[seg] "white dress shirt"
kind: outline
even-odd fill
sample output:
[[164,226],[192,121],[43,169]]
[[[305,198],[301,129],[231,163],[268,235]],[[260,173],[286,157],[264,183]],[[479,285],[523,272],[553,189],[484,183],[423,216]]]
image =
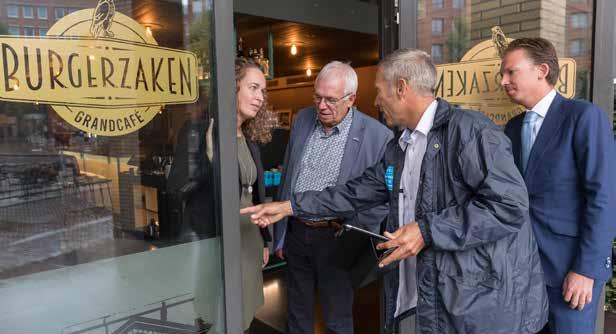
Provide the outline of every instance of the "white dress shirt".
[[553,101],[556,96],[557,92],[553,89],[548,93],[530,110],[534,112],[539,116],[535,122],[534,126],[531,130],[531,143],[530,147],[532,148],[533,145],[541,128],[542,124]]
[[[414,130],[405,129],[399,140],[399,145],[405,152],[405,158],[404,165],[400,182],[399,211],[399,228],[415,220],[415,209],[420,177],[420,172],[423,158],[427,148],[427,136],[433,125],[438,103],[435,99],[428,107],[423,114],[419,122]],[[417,305],[416,259],[416,257],[410,257],[399,262],[399,287],[397,296],[396,309],[394,316],[396,317]]]

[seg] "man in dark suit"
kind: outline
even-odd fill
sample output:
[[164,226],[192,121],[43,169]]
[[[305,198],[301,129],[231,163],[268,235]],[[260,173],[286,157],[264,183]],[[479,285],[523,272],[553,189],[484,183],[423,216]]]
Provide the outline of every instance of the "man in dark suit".
[[[314,91],[314,106],[299,111],[294,119],[284,161],[282,178],[277,200],[288,200],[293,194],[313,190],[321,190],[337,184],[342,184],[362,174],[364,170],[379,161],[393,135],[389,129],[374,119],[362,113],[354,107],[358,82],[356,73],[349,65],[335,61],[326,65],[315,80]],[[342,241],[333,237],[342,223],[348,223],[375,230],[387,215],[388,209],[385,204],[357,214],[352,220],[346,221],[333,217],[312,221],[292,218],[275,226],[275,251],[278,256],[288,260],[288,314],[287,333],[293,334],[300,333],[313,334],[314,290],[318,288],[328,333],[349,334],[353,333],[352,307],[353,303],[353,290],[349,271],[340,264],[340,256],[349,256],[341,248]]]
[[557,56],[554,46],[544,38],[521,38],[511,42],[505,52],[501,66],[501,84],[512,101],[526,107],[526,112],[513,118],[506,126],[506,134],[511,140],[515,161],[525,180],[529,194],[531,221],[541,255],[550,304],[549,322],[545,332],[562,334],[566,333],[593,334],[598,302],[604,284],[611,276],[611,252],[614,235],[613,208],[615,204],[614,187],[614,142],[612,130],[604,112],[590,103],[566,99],[553,90],[558,78],[559,68]]

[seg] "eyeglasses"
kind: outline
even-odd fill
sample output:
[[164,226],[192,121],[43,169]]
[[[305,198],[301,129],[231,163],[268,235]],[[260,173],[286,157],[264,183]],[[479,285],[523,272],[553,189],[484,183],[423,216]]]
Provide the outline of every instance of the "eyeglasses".
[[339,98],[328,97],[324,97],[317,94],[313,94],[313,100],[315,105],[319,105],[323,100],[329,108],[334,108],[337,104],[351,96],[354,93],[349,93],[345,95]]

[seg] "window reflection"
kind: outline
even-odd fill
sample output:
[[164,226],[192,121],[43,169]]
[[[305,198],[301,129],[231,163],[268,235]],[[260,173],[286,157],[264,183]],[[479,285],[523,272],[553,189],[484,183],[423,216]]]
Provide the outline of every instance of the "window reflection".
[[[212,18],[213,1],[111,0],[31,0],[21,4],[2,4],[0,31],[5,72],[0,73],[0,285],[0,294],[27,307],[27,311],[6,315],[0,327],[1,333],[86,333],[170,330],[224,332],[224,315],[222,273],[215,179],[197,184],[206,196],[195,199],[185,195],[186,186],[193,181],[193,165],[200,159],[205,119],[216,117],[211,78],[213,41]],[[191,219],[191,200],[210,209]],[[40,295],[51,297],[40,303]]]
[[[540,36],[548,39],[554,44],[560,58],[573,58],[575,62],[575,86],[575,94],[570,97],[590,99],[590,88],[592,57],[592,44],[593,28],[590,20],[593,16],[593,0],[568,0],[557,3],[549,2],[551,16],[540,15],[544,1],[507,3],[499,1],[452,1],[418,0],[418,45],[420,49],[430,53],[437,65],[451,64],[460,62],[466,53],[481,42],[492,40],[494,32],[491,28],[498,26],[507,38],[531,37]],[[507,119],[516,113],[512,105],[503,105],[502,108],[513,109],[496,111],[497,102],[490,103],[484,102],[472,105],[476,109],[493,111],[485,113],[491,117],[498,113],[502,114],[493,120],[503,126]],[[490,82],[494,81],[494,90],[498,89],[497,78],[492,78]],[[464,88],[457,85],[455,92],[465,92]],[[459,73],[462,83],[464,78],[464,73]],[[466,91],[472,90],[470,82]],[[472,75],[468,80],[472,83]],[[459,78],[455,75],[452,80]],[[444,96],[451,99],[453,96]],[[480,85],[479,79],[476,84]]]
[[[194,103],[157,105],[152,121],[137,131],[119,136],[100,135],[74,126],[52,106],[42,101],[31,103],[0,101],[0,243],[3,253],[0,263],[0,278],[8,278],[96,260],[160,248],[219,235],[214,212],[216,205],[211,204],[208,211],[191,220],[191,199],[185,193],[194,173],[193,166],[200,158],[205,119],[210,119],[211,86],[209,80],[212,36],[211,23],[212,0],[185,3],[158,1],[115,1],[115,10],[140,24],[147,36],[160,46],[174,50],[188,50],[197,55],[198,64],[191,69],[198,81],[199,99]],[[1,22],[6,23],[0,35],[45,36],[59,20],[71,20],[70,15],[79,15],[79,9],[96,8],[102,1],[51,2],[37,2],[21,5],[5,5]],[[122,64],[116,60],[115,70],[108,70],[109,82],[122,82]],[[212,179],[198,201],[214,201]],[[8,87],[17,92],[28,89],[23,81],[30,82],[30,78],[21,81],[14,79]],[[72,50],[56,50],[65,67]],[[79,93],[62,90],[61,100],[71,101]],[[34,84],[42,74],[45,81],[46,69],[39,71],[31,65]],[[85,66],[71,71],[87,77],[91,68]],[[144,76],[151,80],[150,64],[146,62]],[[88,59],[94,63],[104,58],[90,55]],[[175,87],[179,93],[181,80],[178,74]],[[17,17],[21,14],[34,20],[24,21]],[[168,61],[179,68],[180,59]],[[115,59],[109,52],[107,65]],[[65,69],[61,68],[54,71],[57,76]],[[38,42],[32,40],[30,47],[34,48]],[[83,89],[88,81],[83,76]],[[103,81],[99,73],[98,84]],[[37,57],[32,53],[31,62]],[[127,98],[140,98],[136,95]]]

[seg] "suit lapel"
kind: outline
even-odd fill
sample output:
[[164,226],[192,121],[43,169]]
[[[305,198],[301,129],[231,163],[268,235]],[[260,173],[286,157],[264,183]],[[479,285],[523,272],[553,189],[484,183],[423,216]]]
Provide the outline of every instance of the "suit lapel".
[[358,111],[354,108],[353,113],[353,120],[347,138],[344,151],[343,158],[341,162],[339,175],[337,184],[344,184],[349,178],[359,152],[364,137],[365,123],[361,118]]
[[522,129],[523,117],[517,117],[512,124],[512,134],[511,132],[512,138],[511,137],[512,145],[512,152],[514,157],[514,161],[517,167],[520,172],[522,170],[521,159],[522,161],[521,150],[521,133]]
[[298,128],[294,131],[298,131],[295,143],[290,156],[288,170],[292,171],[291,180],[292,182],[291,187],[289,190],[291,193],[295,187],[295,183],[297,179],[299,172],[301,161],[305,147],[313,130],[316,125],[316,110],[313,108],[308,120],[299,124],[306,124]]
[[565,114],[561,107],[565,100],[561,95],[557,94],[549,108],[545,119],[542,124],[539,132],[531,150],[529,158],[526,172],[524,176],[525,180],[529,180],[540,164],[540,162],[550,142],[555,137],[555,135],[560,128],[565,118]]

